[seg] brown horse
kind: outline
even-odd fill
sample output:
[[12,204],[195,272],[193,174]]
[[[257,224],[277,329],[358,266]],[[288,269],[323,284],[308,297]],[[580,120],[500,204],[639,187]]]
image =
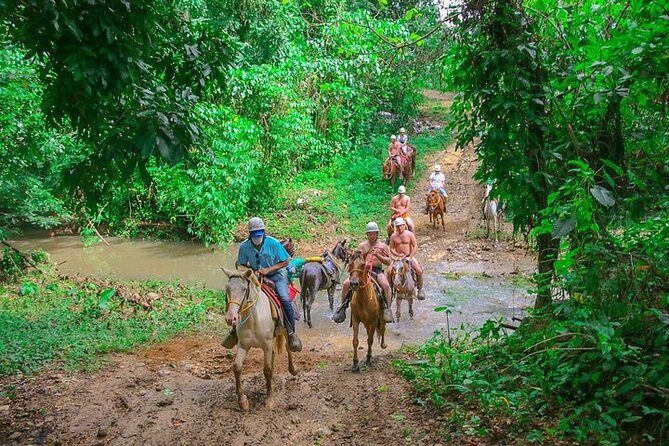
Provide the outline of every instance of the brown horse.
[[416,148],[410,144],[406,144],[405,147],[405,151],[407,155],[411,161],[412,173],[415,173],[416,165]]
[[429,217],[429,221],[433,223],[434,228],[438,223],[437,219],[441,216],[441,221],[444,233],[445,231],[445,201],[443,197],[438,190],[433,190],[428,194],[427,201],[427,206]]
[[358,357],[359,333],[359,323],[363,323],[367,333],[367,342],[368,346],[366,360],[366,367],[371,365],[373,339],[376,332],[380,340],[382,349],[386,349],[385,336],[385,323],[383,315],[383,311],[372,275],[372,262],[365,262],[361,251],[357,251],[351,256],[349,267],[350,283],[352,292],[351,305],[351,316],[353,332],[353,372],[360,372],[360,367]]
[[384,179],[388,180],[394,190],[397,180],[399,179],[402,185],[407,185],[411,178],[412,174],[412,169],[411,164],[407,162],[399,164],[388,157],[382,165],[382,172]]

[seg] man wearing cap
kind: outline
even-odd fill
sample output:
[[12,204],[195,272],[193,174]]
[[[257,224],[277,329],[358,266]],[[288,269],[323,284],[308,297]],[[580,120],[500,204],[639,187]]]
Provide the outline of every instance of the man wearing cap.
[[395,219],[395,231],[390,238],[390,252],[393,257],[401,259],[407,258],[416,276],[416,282],[418,290],[418,300],[425,300],[425,294],[423,290],[423,272],[422,268],[415,257],[417,250],[417,242],[414,234],[410,231],[406,229],[406,223],[402,217]]
[[[430,185],[428,189],[428,195],[432,190],[438,190],[444,200],[445,201],[447,197],[447,194],[444,187],[445,183],[445,175],[441,171],[441,167],[438,163],[434,166],[434,170],[429,177]],[[427,203],[422,211],[426,214],[428,213]]]
[[[388,323],[395,322],[390,308],[391,300],[391,290],[390,285],[384,272],[384,266],[390,265],[391,261],[389,254],[389,246],[378,240],[379,228],[377,222],[369,222],[366,227],[367,240],[358,245],[357,250],[361,251],[363,257],[367,262],[368,256],[373,256],[372,269],[372,273],[377,282],[382,289],[385,303],[384,308],[384,320]],[[342,304],[335,314],[333,318],[336,322],[343,322],[346,316],[345,312],[350,302],[349,294],[350,286],[350,277],[342,284]]]
[[406,189],[404,185],[400,185],[398,189],[398,195],[395,195],[391,200],[390,206],[390,210],[393,212],[391,216],[389,224],[391,224],[396,218],[401,217],[405,220],[410,230],[413,230],[414,227],[412,219],[409,216],[409,212],[411,205],[410,197],[406,195]]
[[[265,234],[265,226],[263,220],[257,217],[253,217],[248,222],[249,237],[241,243],[238,253],[237,264],[249,267],[255,271],[261,276],[265,277],[274,282],[276,292],[281,302],[286,317],[285,321],[288,334],[288,348],[293,352],[299,352],[302,348],[301,342],[296,333],[295,316],[294,308],[290,301],[285,269],[289,262],[290,257],[280,242],[274,238]],[[236,332],[234,328],[222,343],[227,348],[232,348],[237,342]]]
[[388,155],[394,163],[398,165],[401,170],[403,163],[407,162],[406,154],[403,147],[397,139],[396,135],[391,135],[390,140],[388,147]]

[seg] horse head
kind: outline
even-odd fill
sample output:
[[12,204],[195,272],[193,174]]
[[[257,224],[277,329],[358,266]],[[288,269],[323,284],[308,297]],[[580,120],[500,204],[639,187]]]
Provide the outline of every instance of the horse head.
[[390,179],[392,176],[393,172],[392,161],[390,157],[389,157],[383,162],[382,169],[384,179]]
[[409,272],[409,267],[408,262],[406,258],[398,258],[393,260],[393,262],[391,266],[392,270],[393,285],[395,289],[399,289],[403,288],[407,280],[406,276]]
[[294,257],[295,254],[293,241],[292,238],[288,238],[283,240],[282,239],[281,243],[284,248],[291,257]]
[[440,193],[436,190],[432,190],[429,194],[427,198],[427,204],[428,210],[432,212],[436,210],[441,200]]
[[355,291],[362,286],[365,286],[369,279],[368,277],[372,266],[366,262],[364,257],[361,251],[356,250],[351,257],[348,270],[350,279],[351,290]]
[[253,270],[245,268],[245,271],[233,271],[222,268],[223,271],[228,278],[228,282],[226,286],[226,321],[228,325],[232,326],[236,324],[239,319],[239,313],[245,301],[248,300],[250,293],[252,287],[259,288],[260,284]]
[[349,255],[346,246],[347,240],[345,239],[339,241],[335,246],[332,251],[332,256],[340,260],[345,263],[348,263],[349,259]]

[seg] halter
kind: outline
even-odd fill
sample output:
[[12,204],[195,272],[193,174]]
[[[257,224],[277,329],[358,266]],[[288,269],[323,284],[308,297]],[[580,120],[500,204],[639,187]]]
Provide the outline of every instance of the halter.
[[[260,289],[255,300],[243,307],[242,304],[248,300],[250,295],[250,291],[251,285],[250,281],[241,276],[234,276],[229,279],[237,278],[241,279],[245,281],[247,285],[243,298],[239,302],[237,301],[228,299],[226,306],[226,312],[227,312],[231,303],[236,304],[240,307],[238,313],[241,317],[244,312],[251,310],[257,303],[260,297],[262,290]],[[250,316],[250,313],[243,320],[238,321],[238,325],[241,329],[241,326],[247,321]],[[262,279],[261,277],[260,286],[262,288]]]

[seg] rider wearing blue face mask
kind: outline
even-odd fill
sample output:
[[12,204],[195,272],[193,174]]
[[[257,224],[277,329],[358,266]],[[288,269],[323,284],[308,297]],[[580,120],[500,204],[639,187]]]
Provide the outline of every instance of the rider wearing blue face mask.
[[[301,340],[296,336],[295,314],[293,306],[290,300],[285,268],[289,264],[290,256],[278,240],[265,234],[265,224],[259,217],[253,217],[248,222],[249,238],[240,244],[238,255],[237,264],[249,267],[258,273],[274,282],[276,291],[286,315],[286,328],[288,332],[288,348],[294,352],[302,351]],[[238,342],[234,328],[222,343],[227,348],[231,348]]]

